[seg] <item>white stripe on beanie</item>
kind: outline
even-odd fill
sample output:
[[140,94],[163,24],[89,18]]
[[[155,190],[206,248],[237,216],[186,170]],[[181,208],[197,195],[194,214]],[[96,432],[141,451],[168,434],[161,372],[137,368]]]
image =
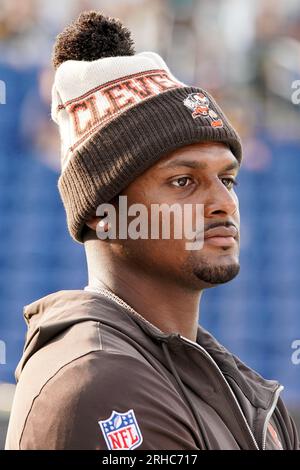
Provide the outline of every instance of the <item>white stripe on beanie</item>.
[[59,125],[61,140],[62,171],[64,171],[72,155],[71,153],[102,127],[112,121],[120,114],[153,96],[175,88],[187,86],[173,76],[163,59],[156,53],[148,51],[129,56],[122,56],[102,58],[92,61],[85,61],[69,60],[62,63],[57,69],[52,90],[52,106],[51,111],[52,119]]

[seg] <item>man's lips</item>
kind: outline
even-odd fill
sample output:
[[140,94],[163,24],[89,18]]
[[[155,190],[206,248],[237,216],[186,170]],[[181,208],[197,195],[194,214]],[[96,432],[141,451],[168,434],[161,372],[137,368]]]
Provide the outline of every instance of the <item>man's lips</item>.
[[228,227],[222,226],[218,226],[220,227],[215,227],[207,230],[204,234],[204,239],[207,243],[219,246],[228,246],[232,245],[236,243],[236,239],[238,235],[238,231],[236,227],[232,226]]
[[204,239],[215,237],[236,237],[238,233],[237,229],[233,226],[228,227],[222,226],[218,226],[220,227],[215,227],[204,232]]

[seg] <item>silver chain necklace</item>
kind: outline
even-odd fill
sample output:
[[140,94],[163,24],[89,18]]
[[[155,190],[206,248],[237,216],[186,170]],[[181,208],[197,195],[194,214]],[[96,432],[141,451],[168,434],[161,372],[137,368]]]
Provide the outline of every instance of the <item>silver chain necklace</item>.
[[116,294],[110,290],[105,288],[106,287],[91,287],[87,286],[84,290],[88,292],[95,292],[96,294],[100,294],[106,297],[127,310],[134,315],[141,319],[153,328],[159,329],[151,323],[133,308],[129,305],[120,297]]
[[95,292],[101,294],[106,297],[112,300],[121,306],[125,308],[131,312],[139,316],[141,316],[140,314],[129,305],[122,299],[113,292],[111,290],[104,288],[98,288],[93,287],[93,288],[88,287],[84,290],[91,292]]
[[89,292],[93,292],[98,293],[112,300],[116,303],[124,308],[142,320],[143,322],[148,324],[152,329],[154,328],[162,334],[161,330],[146,319],[128,304],[121,298],[109,289],[101,287],[91,287],[87,286],[84,290]]

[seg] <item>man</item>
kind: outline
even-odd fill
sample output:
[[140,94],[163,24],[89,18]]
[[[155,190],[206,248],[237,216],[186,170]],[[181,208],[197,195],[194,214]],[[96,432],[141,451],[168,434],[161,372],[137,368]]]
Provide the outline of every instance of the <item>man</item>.
[[[129,31],[117,21],[93,11],[83,14],[57,38],[54,54],[54,64],[57,68],[53,91],[52,117],[59,124],[62,141],[62,171],[59,188],[66,209],[69,230],[74,239],[85,244],[90,282],[84,291],[63,291],[52,294],[26,307],[24,312],[29,328],[24,354],[16,372],[18,383],[6,444],[7,449],[277,449],[297,449],[299,444],[296,429],[279,395],[283,388],[277,381],[264,379],[229,352],[199,325],[199,303],[203,290],[232,280],[239,273],[239,209],[234,187],[242,156],[240,139],[215,101],[205,90],[187,86],[176,79],[159,56],[151,52],[135,54]],[[192,208],[185,221],[197,221],[199,207],[203,209],[202,225],[197,223],[191,238],[185,230],[182,236],[150,237],[147,230],[138,238],[136,228],[154,230],[152,207],[164,205],[179,209]],[[146,213],[142,223],[133,220],[136,203]],[[179,210],[170,223],[172,230],[183,217]],[[164,212],[157,224],[160,230],[167,216]],[[124,199],[129,213],[124,214]]]

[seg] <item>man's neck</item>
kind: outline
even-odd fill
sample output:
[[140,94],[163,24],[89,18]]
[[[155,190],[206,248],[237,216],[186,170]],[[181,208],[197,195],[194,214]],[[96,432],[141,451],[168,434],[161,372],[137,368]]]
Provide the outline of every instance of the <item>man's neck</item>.
[[122,299],[143,317],[162,331],[166,333],[178,333],[190,340],[196,341],[199,315],[199,304],[202,292],[188,289],[178,285],[175,281],[168,280],[163,277],[154,277],[143,271],[142,272],[116,262],[106,260],[106,263],[94,263],[93,270],[89,265],[89,287],[96,290],[101,287],[109,289]]

